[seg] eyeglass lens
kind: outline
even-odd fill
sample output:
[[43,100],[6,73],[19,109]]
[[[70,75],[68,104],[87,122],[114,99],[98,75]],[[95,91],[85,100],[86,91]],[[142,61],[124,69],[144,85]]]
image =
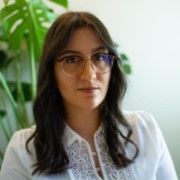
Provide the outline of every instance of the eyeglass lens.
[[[85,63],[87,62],[84,57],[77,55],[70,55],[65,57],[64,57],[61,62],[62,64],[61,63],[64,73],[70,76],[76,76],[80,74],[84,69]],[[93,69],[96,73],[100,73],[101,74],[109,72],[113,64],[113,61],[114,59],[112,55],[105,53],[98,53],[100,54],[96,54],[90,58],[90,64],[92,65]]]

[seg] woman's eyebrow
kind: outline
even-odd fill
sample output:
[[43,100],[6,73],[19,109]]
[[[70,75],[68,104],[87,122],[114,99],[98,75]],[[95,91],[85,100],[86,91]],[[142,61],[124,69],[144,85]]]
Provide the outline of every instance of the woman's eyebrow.
[[[66,49],[68,50],[64,50],[58,55],[61,56],[68,54],[76,54],[80,55],[83,53],[77,50],[70,50]],[[93,49],[92,48],[92,53],[102,50],[106,50],[108,49],[103,46],[98,46],[100,47],[97,47]]]
[[78,55],[82,54],[80,51],[72,50],[64,50],[58,55],[61,56],[68,54],[80,54]]
[[104,46],[99,46],[99,47],[92,49],[92,52],[100,51],[101,50],[106,50],[108,49]]

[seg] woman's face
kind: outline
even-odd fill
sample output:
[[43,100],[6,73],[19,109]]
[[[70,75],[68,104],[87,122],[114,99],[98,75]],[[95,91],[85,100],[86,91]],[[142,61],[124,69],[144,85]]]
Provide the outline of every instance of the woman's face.
[[98,53],[107,53],[108,51],[104,48],[102,43],[100,41],[96,36],[93,31],[87,28],[80,28],[75,30],[72,34],[68,43],[65,48],[60,54],[59,59],[63,59],[65,57],[73,56],[77,56],[84,57],[85,63],[84,69],[79,75],[75,77],[67,76],[62,69],[62,65],[59,61],[55,61],[54,69],[55,71],[55,76],[58,87],[61,94],[63,98],[64,102],[66,108],[78,108],[86,110],[92,110],[96,108],[101,104],[104,99],[106,95],[109,83],[110,77],[110,72],[103,74],[98,74],[94,69],[90,63],[89,63],[92,56]]

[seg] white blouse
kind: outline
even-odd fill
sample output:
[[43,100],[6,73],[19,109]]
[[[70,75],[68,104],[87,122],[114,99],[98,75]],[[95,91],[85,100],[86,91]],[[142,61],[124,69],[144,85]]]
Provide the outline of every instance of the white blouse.
[[[131,112],[127,111],[123,111],[126,118],[132,127],[134,132],[131,138],[136,144],[138,147],[140,152],[134,163],[126,168],[120,169],[116,168],[107,152],[106,143],[103,135],[104,131],[102,124],[94,135],[95,146],[102,174],[104,180],[178,180],[177,176],[166,144],[160,130],[153,117],[148,113],[141,111],[135,111]],[[98,175],[90,146],[86,140],[81,137],[67,125],[66,126],[63,139],[65,149],[68,155],[70,163],[68,169],[63,173],[56,175],[31,175],[33,170],[32,166],[36,161],[36,157],[31,155],[26,151],[25,144],[27,139],[34,131],[35,127],[30,128],[17,131],[13,136],[10,141],[6,151],[0,174],[0,180],[72,180],[101,180],[102,178]],[[128,156],[131,157],[134,155],[135,149],[131,144],[129,144],[126,151]],[[29,147],[33,154],[35,153],[33,143],[30,141]],[[125,133],[125,129],[120,126],[121,130]]]

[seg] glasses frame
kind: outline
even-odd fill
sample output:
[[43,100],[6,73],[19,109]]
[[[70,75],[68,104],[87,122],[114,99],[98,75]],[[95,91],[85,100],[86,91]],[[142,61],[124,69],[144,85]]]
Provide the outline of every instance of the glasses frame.
[[63,65],[62,66],[64,60],[62,59],[64,58],[57,58],[57,60],[60,64],[63,72],[67,77],[75,78],[79,76],[81,75],[79,74],[83,73],[86,63],[89,61],[89,63],[92,67],[93,71],[97,73],[98,74],[105,74],[111,71],[112,68],[115,60],[116,58],[116,56],[110,53],[103,53],[101,54],[106,54],[111,56],[112,60],[112,64],[109,69],[108,71],[101,73],[95,71],[94,68],[95,65],[91,62],[92,57],[88,58],[89,57],[85,57],[83,56],[84,63],[83,65],[82,72],[78,74],[80,75],[73,75],[69,74],[64,70]]

